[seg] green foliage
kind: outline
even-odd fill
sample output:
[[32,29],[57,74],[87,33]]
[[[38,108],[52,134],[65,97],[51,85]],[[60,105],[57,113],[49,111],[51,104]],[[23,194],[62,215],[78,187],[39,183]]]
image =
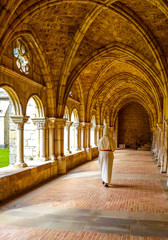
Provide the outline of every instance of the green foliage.
[[9,149],[0,149],[0,168],[5,167],[9,165]]

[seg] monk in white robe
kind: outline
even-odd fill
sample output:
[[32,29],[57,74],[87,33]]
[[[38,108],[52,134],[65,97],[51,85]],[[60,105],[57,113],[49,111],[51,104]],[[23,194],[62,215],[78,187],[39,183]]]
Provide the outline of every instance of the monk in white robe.
[[113,163],[113,159],[114,157],[113,152],[115,151],[116,147],[116,145],[114,141],[110,136],[109,138],[109,130],[107,126],[105,129],[104,136],[100,139],[98,143],[99,157],[99,163],[101,171],[101,176],[104,186],[104,187],[108,187],[108,184],[111,183],[112,171]]

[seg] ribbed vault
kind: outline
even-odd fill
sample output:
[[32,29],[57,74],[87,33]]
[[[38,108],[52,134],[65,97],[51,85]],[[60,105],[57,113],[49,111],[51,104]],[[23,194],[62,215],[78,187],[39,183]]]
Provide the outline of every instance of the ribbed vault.
[[168,69],[167,65],[168,53],[168,18],[168,5],[166,1],[162,0],[127,0],[97,1],[89,0],[85,1],[27,0],[22,0],[18,1],[12,0],[1,1],[0,24],[0,55],[2,58],[6,48],[18,37],[24,37],[30,44],[33,52],[37,57],[46,89],[48,110],[48,115],[59,118],[63,117],[66,104],[70,92],[74,86],[79,95],[80,107],[80,121],[91,122],[92,115],[96,113],[96,120],[97,124],[103,124],[104,118],[108,119],[110,125],[113,126],[120,110],[124,105],[132,101],[140,103],[146,110],[149,116],[151,128],[157,123],[162,121],[163,113],[163,102],[166,102],[167,96],[167,85]]

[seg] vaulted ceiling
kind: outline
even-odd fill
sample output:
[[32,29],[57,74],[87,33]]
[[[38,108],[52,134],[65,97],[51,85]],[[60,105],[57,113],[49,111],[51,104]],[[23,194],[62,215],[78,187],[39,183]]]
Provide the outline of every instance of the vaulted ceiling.
[[41,57],[45,61],[48,71],[49,76],[45,81],[46,86],[56,92],[57,117],[61,117],[70,91],[76,81],[80,86],[85,112],[85,120],[90,121],[93,109],[99,108],[101,123],[107,111],[110,115],[112,124],[120,109],[129,102],[138,102],[144,106],[148,113],[153,124],[159,122],[163,110],[162,107],[163,99],[167,98],[167,83],[168,69],[167,65],[168,55],[168,2],[164,0],[123,0],[117,1],[113,0],[105,1],[88,0],[84,1],[75,0],[71,1],[37,0],[1,0],[0,24],[1,30],[0,52],[2,55],[4,50],[15,37],[21,35],[31,35],[39,48]]

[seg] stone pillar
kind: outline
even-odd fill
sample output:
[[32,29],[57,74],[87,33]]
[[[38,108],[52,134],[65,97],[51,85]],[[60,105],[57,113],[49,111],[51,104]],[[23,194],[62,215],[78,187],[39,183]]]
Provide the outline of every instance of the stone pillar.
[[155,160],[158,161],[159,151],[160,137],[160,131],[157,123],[156,137],[155,148],[156,149],[155,152]]
[[168,120],[164,121],[164,131],[163,136],[164,134],[163,141],[163,158],[161,162],[161,167],[160,171],[163,173],[166,173],[167,171],[167,163],[168,151],[167,153],[168,149]]
[[48,120],[49,136],[49,159],[53,161],[56,161],[55,150],[54,146],[54,142],[55,134],[54,135],[55,131],[55,118],[49,118]]
[[67,140],[66,153],[69,154],[71,153],[70,148],[70,128],[73,122],[67,121],[65,127],[66,125],[67,135]]
[[98,125],[96,126],[97,138],[97,144],[98,144],[100,137],[100,133],[99,128],[100,130],[100,125]]
[[86,150],[86,140],[85,127],[85,123],[83,123],[85,122],[81,123],[81,146],[82,150]]
[[95,126],[94,135],[94,142],[96,147],[98,143],[97,139],[97,135],[98,131],[97,130],[97,126]]
[[57,135],[55,147],[57,148],[57,153],[58,169],[58,173],[61,174],[65,174],[66,172],[66,159],[64,153],[64,129],[66,121],[66,119],[64,118],[57,118],[56,120],[55,118],[56,128],[56,135]]
[[14,167],[27,167],[27,165],[24,161],[24,125],[28,120],[29,117],[25,116],[11,116],[12,121],[17,125],[17,157]]
[[157,150],[158,154],[158,159],[157,166],[160,167],[161,165],[162,157],[163,157],[162,153],[163,147],[163,124],[161,123],[159,124],[157,124],[159,137],[158,140]]
[[92,153],[90,143],[90,132],[92,125],[91,123],[85,123],[85,128],[86,136],[85,134],[86,138],[86,148],[87,156],[87,160],[92,160]]
[[114,127],[109,127],[109,135],[113,140]]
[[74,131],[75,141],[75,145],[74,148],[75,146],[75,151],[78,151],[79,149],[79,123],[73,123]]
[[103,133],[104,125],[100,125],[99,130],[99,138],[103,137]]
[[90,140],[90,136],[92,124],[90,123],[85,123],[86,129],[86,141],[87,139],[86,144],[86,148],[90,148],[91,147]]
[[80,122],[78,128],[78,149],[79,151],[82,150],[82,134],[83,124],[84,123]]
[[156,126],[152,128],[153,133],[152,146],[152,150],[154,154],[156,150],[156,146],[157,134],[157,127]]
[[38,148],[40,148],[40,153],[37,155],[41,155],[38,158],[38,160],[42,161],[46,161],[47,160],[46,155],[46,137],[45,133],[46,127],[46,121],[45,117],[41,117],[43,118],[32,118],[33,123],[37,126],[37,131],[39,131],[40,135],[40,139]]

